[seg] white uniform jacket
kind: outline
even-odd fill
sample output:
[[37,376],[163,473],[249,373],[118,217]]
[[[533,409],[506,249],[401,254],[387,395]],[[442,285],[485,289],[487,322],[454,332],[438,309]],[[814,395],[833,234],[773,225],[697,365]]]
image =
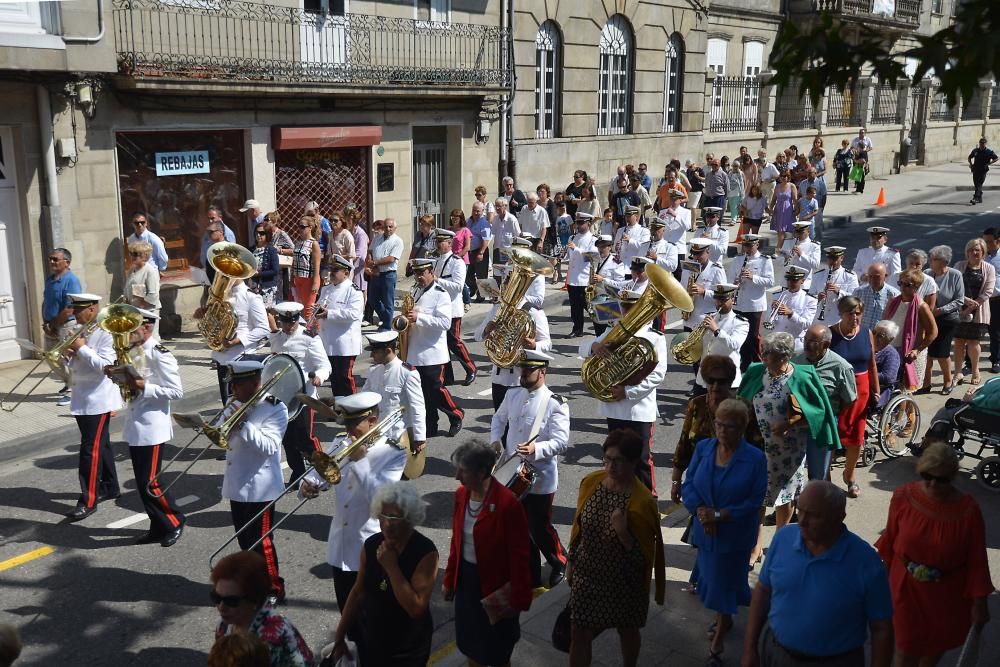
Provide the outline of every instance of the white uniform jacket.
[[[535,325],[535,350],[544,353],[550,353],[552,345],[547,317],[541,309],[527,308],[526,310]],[[517,366],[507,369],[494,365],[491,375],[493,384],[510,387],[518,387],[520,382],[520,370]],[[478,342],[484,341],[484,335],[486,324],[494,320],[499,304],[494,304],[489,314],[480,324],[474,333],[474,339]],[[522,301],[522,309],[525,305]]]
[[618,289],[622,288],[626,280],[625,267],[614,259],[613,255],[609,254],[606,258],[598,258],[596,274],[602,276],[604,279],[603,283],[599,284],[597,294],[602,294],[601,285],[608,285]]
[[782,264],[782,276],[787,268],[783,265],[787,256],[789,259],[787,267],[795,266],[807,271],[802,288],[804,290],[810,290],[814,272],[823,266],[821,248],[820,244],[807,240],[798,242],[798,250],[801,254],[797,256],[792,253],[796,243],[796,239],[786,239],[775,261]]
[[651,250],[655,255],[655,263],[662,268],[671,273],[677,268],[679,262],[678,251],[676,247],[664,239],[657,241],[651,241],[647,254]]
[[710,259],[711,262],[721,263],[721,260],[727,257],[728,253],[729,236],[728,229],[718,224],[712,226],[703,228],[697,237],[712,241],[713,245],[709,247]]
[[97,328],[86,340],[85,344],[75,353],[68,365],[71,373],[73,390],[71,395],[70,410],[71,415],[99,415],[121,409],[122,403],[119,388],[104,373],[104,366],[115,364],[117,356],[113,346],[112,335]]
[[323,287],[316,305],[327,308],[327,317],[319,320],[319,336],[328,356],[360,356],[362,345],[362,321],[364,306],[364,294],[356,288],[351,280],[346,280],[339,284],[331,284]]
[[[249,416],[239,429],[235,429],[230,433],[222,491],[222,497],[232,501],[247,502],[268,502],[278,497],[284,490],[281,463],[282,442],[288,423],[288,413],[285,404],[273,397],[268,396],[252,409]],[[223,414],[231,413],[230,409]]]
[[572,237],[570,242],[576,247],[571,249],[567,248],[568,265],[567,272],[568,284],[572,286],[585,286],[589,285],[591,262],[584,257],[586,253],[597,253],[594,236],[589,232],[585,234],[578,234]]
[[558,456],[568,448],[570,435],[570,418],[569,409],[565,399],[555,394],[545,385],[532,392],[522,387],[514,388],[507,392],[504,399],[491,421],[491,442],[502,441],[504,430],[509,427],[505,447],[505,458],[515,456],[517,445],[530,439],[536,419],[541,420],[534,446],[534,455],[527,460],[537,471],[538,475],[530,493],[537,495],[554,494],[558,487]]
[[[625,385],[626,398],[620,401],[610,402],[598,401],[599,412],[602,417],[648,423],[656,421],[658,414],[656,391],[666,374],[668,363],[667,345],[662,335],[650,329],[648,325],[636,332],[636,336],[641,337],[652,343],[656,351],[657,366],[637,385]],[[598,337],[585,339],[579,349],[580,356],[585,358],[591,356],[591,348],[595,342],[601,342],[614,329],[610,328]]]
[[[727,269],[727,283],[739,285],[738,299],[733,309],[743,312],[764,312],[767,308],[767,290],[774,285],[774,273],[772,261],[759,253],[748,257],[744,255],[735,257]],[[741,282],[739,278],[744,266],[746,260],[746,268],[751,272],[751,278]]]
[[[818,304],[815,323],[832,324],[839,320],[838,302],[840,298],[853,294],[859,287],[859,283],[856,273],[842,266],[834,270],[831,278],[828,268],[821,269],[814,274],[812,288],[809,292],[818,299]],[[827,283],[833,283],[839,290],[826,293]],[[824,310],[822,320],[820,316],[820,310]],[[825,300],[826,306],[822,308]]]
[[686,254],[686,234],[690,228],[691,218],[691,210],[681,207],[676,208],[678,209],[662,208],[657,217],[664,223],[664,232],[663,239],[675,247],[678,256]]
[[[734,388],[738,387],[741,379],[740,364],[740,350],[749,333],[749,321],[745,318],[732,311],[716,319],[720,328],[716,333],[706,331],[702,339],[702,359],[709,355],[717,355],[728,356],[734,363],[736,367],[736,377],[732,386]],[[706,387],[700,367],[695,381],[699,386]]]
[[451,300],[451,318],[460,318],[464,315],[463,290],[465,283],[467,268],[463,260],[449,252],[435,260],[434,273],[437,278],[436,282],[446,290]]
[[[170,401],[182,399],[183,391],[177,360],[170,351],[151,338],[141,346],[142,353],[145,357],[143,369],[145,384],[143,393],[127,404],[127,411],[122,437],[131,446],[149,446],[161,444],[170,440],[173,434]],[[139,354],[139,348],[132,350],[132,355]]]
[[644,255],[650,238],[650,233],[648,229],[638,224],[620,227],[615,237],[615,244],[612,248],[619,248],[618,244],[624,235],[628,235],[628,240],[620,244],[620,261],[625,266],[630,266],[631,261],[634,257]]
[[[706,314],[716,311],[715,302],[713,296],[715,285],[726,282],[726,272],[721,264],[710,261],[702,270],[695,280],[695,284],[704,287],[705,291],[704,295],[692,295],[695,309],[687,322],[687,326],[696,327]],[[690,273],[684,269],[681,276],[681,284],[686,290],[688,286]]]
[[876,250],[870,246],[859,249],[853,268],[853,270],[857,276],[867,276],[867,272],[871,265],[875,263],[881,263],[885,265],[887,270],[887,276],[893,275],[901,271],[901,263],[900,254],[896,249],[886,246]]
[[817,309],[817,299],[809,295],[803,288],[793,294],[786,289],[775,295],[775,299],[780,299],[793,310],[792,316],[778,315],[775,320],[774,332],[785,332],[791,334],[795,339],[795,349],[797,353],[803,351],[805,331],[814,321]]
[[332,372],[332,368],[320,339],[307,335],[302,327],[297,325],[291,334],[287,335],[282,331],[272,332],[270,336],[270,346],[273,353],[284,353],[294,358],[300,365],[305,383],[307,395],[315,399],[318,395],[317,388],[310,381],[312,377],[318,377],[322,384],[326,382]]
[[361,391],[371,391],[379,394],[382,398],[379,404],[379,413],[383,418],[401,404],[405,409],[402,422],[395,425],[387,435],[388,440],[399,442],[406,428],[410,430],[413,442],[422,442],[426,440],[426,412],[420,376],[413,366],[397,358],[386,364],[372,365]]
[[447,363],[450,358],[447,346],[446,333],[451,325],[451,300],[445,288],[435,282],[428,289],[419,288],[415,300],[414,311],[417,316],[416,323],[410,325],[407,362],[415,366],[431,366]]
[[228,300],[232,306],[237,320],[237,327],[234,335],[240,341],[237,345],[219,352],[213,351],[210,356],[220,365],[226,365],[246,349],[255,347],[259,343],[267,338],[270,332],[267,316],[262,298],[248,289],[244,283],[239,283],[232,287]]
[[[342,478],[335,491],[336,504],[330,526],[328,540],[327,563],[346,571],[357,571],[360,566],[360,554],[365,540],[380,530],[378,521],[370,516],[370,505],[377,489],[385,485],[400,481],[409,453],[388,444],[384,437],[375,442],[364,458],[357,461],[346,461],[341,468]],[[305,475],[307,480],[324,491],[331,486],[314,470]],[[349,437],[343,437],[334,441],[326,453],[332,454],[353,440]]]

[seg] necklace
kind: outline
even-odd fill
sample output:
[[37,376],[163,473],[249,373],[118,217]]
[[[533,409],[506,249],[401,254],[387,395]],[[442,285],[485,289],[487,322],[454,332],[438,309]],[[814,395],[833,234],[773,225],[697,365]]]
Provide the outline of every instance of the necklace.
[[[482,501],[473,501],[470,494],[468,509],[467,510],[470,517],[475,518],[481,513],[483,508],[485,505],[485,500],[488,495],[492,481],[490,481],[484,494]],[[479,507],[473,511],[472,504],[473,502],[479,502]]]
[[840,334],[844,339],[846,341],[852,341],[860,332],[860,325],[857,329],[853,335],[849,336],[845,334],[843,328],[843,324],[838,322],[838,330]]

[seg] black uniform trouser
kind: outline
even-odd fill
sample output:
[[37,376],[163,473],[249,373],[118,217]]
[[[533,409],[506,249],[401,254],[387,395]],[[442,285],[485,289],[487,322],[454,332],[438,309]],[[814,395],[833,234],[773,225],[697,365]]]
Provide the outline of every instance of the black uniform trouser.
[[424,366],[415,366],[421,378],[421,387],[425,402],[427,436],[432,437],[438,433],[438,410],[444,412],[449,418],[450,423],[461,421],[464,417],[464,412],[458,408],[452,396],[444,385],[445,364]]
[[595,335],[599,337],[608,329],[608,324],[603,324],[595,323],[594,325]]
[[974,192],[973,199],[980,202],[982,201],[983,193],[983,186],[987,175],[987,171],[983,170],[972,171],[972,176],[974,188]]
[[469,289],[470,298],[483,298],[478,292],[478,287],[477,280],[487,278],[489,269],[489,255],[484,252],[481,260],[477,262],[470,259],[470,263],[468,267],[466,279],[466,284]]
[[[178,511],[170,494],[162,494],[162,489],[157,479],[160,469],[162,445],[158,444],[150,446],[130,446],[129,451],[137,487],[144,509],[150,520],[150,532],[155,535],[164,535],[180,527],[185,521],[185,516]],[[149,491],[155,492],[159,497],[154,497]]]
[[[467,348],[461,338],[461,333],[462,317],[453,317],[451,321],[451,325],[446,335],[448,349],[453,359],[457,359],[467,376],[476,372],[476,366],[472,360]],[[454,376],[452,368],[452,363],[450,360],[445,366],[445,384],[449,385],[454,383]]]
[[[247,550],[259,540],[262,542],[253,549],[265,559],[266,566],[274,591],[280,595],[284,595],[284,580],[279,576],[277,552],[272,537],[261,538],[273,525],[274,508],[272,507],[240,534],[237,539],[241,549]],[[244,502],[230,500],[230,507],[234,528],[238,531],[246,525],[269,503],[265,502]]]
[[228,402],[230,395],[230,389],[228,377],[229,371],[228,365],[218,364],[216,368],[221,400],[224,406]]
[[328,356],[331,367],[330,384],[334,397],[354,395],[358,391],[353,374],[353,367],[357,356]]
[[288,464],[291,471],[290,483],[300,478],[306,469],[306,462],[314,451],[321,451],[321,445],[314,432],[314,411],[308,407],[304,407],[298,416],[289,423],[282,441]]
[[117,477],[113,450],[110,445],[109,430],[110,412],[96,415],[79,415],[75,417],[81,436],[81,442],[78,471],[81,488],[81,495],[77,504],[91,509],[96,505],[98,496],[116,496],[121,492]]
[[745,372],[751,363],[762,360],[761,353],[761,340],[760,331],[763,313],[759,312],[734,311],[739,315],[747,319],[749,323],[749,329],[748,334],[740,350],[740,368],[741,372]]
[[551,519],[554,494],[533,494],[529,493],[521,501],[526,514],[530,538],[534,548],[530,550],[529,563],[531,573],[532,587],[542,586],[541,569],[541,556],[544,556],[549,565],[554,569],[565,567],[567,558],[566,553],[557,533],[552,525]]
[[568,292],[572,325],[573,332],[582,332],[585,325],[586,317],[586,286],[580,286],[568,285]]
[[655,471],[652,458],[651,449],[654,427],[654,422],[643,422],[606,418],[609,432],[621,429],[632,431],[638,435],[644,443],[636,473],[642,483],[649,488],[653,496],[657,497],[655,485]]
[[990,345],[990,360],[991,364],[1000,363],[1000,297],[989,299],[989,304],[991,321],[988,326]]
[[674,277],[679,283],[683,270],[682,266],[684,261],[686,260],[686,254],[679,254],[677,266],[672,273]]
[[511,387],[496,383],[491,383],[492,395],[492,400],[495,413],[503,401],[507,393]]

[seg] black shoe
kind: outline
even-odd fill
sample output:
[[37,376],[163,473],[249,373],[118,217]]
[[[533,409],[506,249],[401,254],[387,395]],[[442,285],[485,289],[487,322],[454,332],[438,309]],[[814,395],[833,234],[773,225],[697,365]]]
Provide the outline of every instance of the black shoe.
[[80,521],[93,514],[98,510],[96,503],[93,507],[88,508],[83,505],[78,505],[71,511],[66,514],[71,522],[75,522]]
[[439,429],[435,427],[433,428],[428,427],[426,430],[426,437],[428,438],[439,437],[440,433]]
[[98,494],[97,499],[97,503],[104,502],[110,500],[115,500],[121,497],[121,491],[119,491],[112,494],[102,493]]
[[570,338],[574,338],[583,336],[583,332],[580,330],[575,330],[575,329],[570,332],[569,336]]
[[474,371],[465,378],[461,385],[467,387],[473,384],[477,377],[477,372]]
[[766,516],[765,517],[762,523],[763,526],[776,526],[776,515],[777,514],[773,513]]
[[149,544],[161,541],[164,536],[151,530],[142,535],[135,540],[135,544],[139,545],[144,544]]
[[553,567],[549,576],[548,585],[549,589],[554,588],[565,579],[565,566]]
[[175,529],[165,534],[162,538],[160,542],[161,547],[169,547],[174,545],[180,538],[183,532],[184,524],[182,523]]
[[448,432],[448,437],[454,437],[462,430],[463,424],[462,420],[459,420],[451,422]]
[[1000,373],[1000,363],[993,363],[991,366],[991,372],[995,374],[996,374]]
[[931,387],[921,387],[913,392],[914,395],[923,395],[930,394],[932,390]]
[[969,203],[972,205],[979,203],[974,197],[973,199],[971,199]]

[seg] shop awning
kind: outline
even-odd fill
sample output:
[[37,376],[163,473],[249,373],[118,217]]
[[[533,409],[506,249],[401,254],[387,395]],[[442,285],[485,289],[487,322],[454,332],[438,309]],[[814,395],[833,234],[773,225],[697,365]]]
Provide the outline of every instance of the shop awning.
[[316,148],[340,148],[374,146],[382,142],[382,126],[329,126],[327,127],[273,127],[272,132],[272,141],[274,150],[294,150]]

